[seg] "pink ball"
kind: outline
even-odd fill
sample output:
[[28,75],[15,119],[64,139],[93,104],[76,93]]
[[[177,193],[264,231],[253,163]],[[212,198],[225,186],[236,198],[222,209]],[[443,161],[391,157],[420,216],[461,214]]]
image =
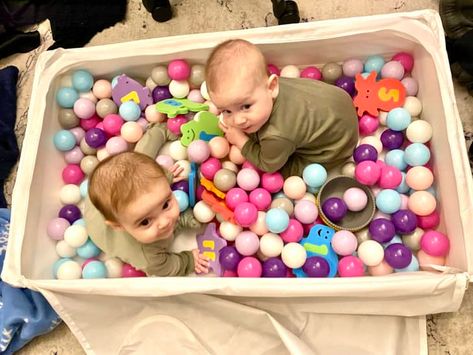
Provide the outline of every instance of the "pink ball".
[[236,271],[226,270],[225,270],[223,274],[223,277],[237,277],[238,275]]
[[188,120],[187,120],[186,116],[182,115],[179,115],[173,118],[169,118],[167,121],[167,127],[173,134],[177,135],[181,134],[180,129],[183,124],[187,123]]
[[115,136],[115,137],[110,138],[107,142],[105,146],[106,150],[110,155],[114,155],[123,152],[128,151],[129,147],[128,143],[123,138],[119,136]]
[[258,215],[258,211],[256,207],[252,203],[244,202],[237,205],[234,211],[234,216],[235,220],[240,226],[244,227],[248,227],[256,222]]
[[278,172],[273,172],[275,173],[263,173],[261,177],[261,184],[264,189],[271,193],[275,193],[279,192],[282,188],[284,184],[284,180],[282,175]]
[[199,89],[194,89],[190,91],[187,97],[188,100],[199,103],[203,103],[205,100],[202,96],[202,95]]
[[82,181],[85,175],[84,174],[81,169],[79,165],[73,164],[69,164],[63,169],[62,174],[63,181],[67,184],[72,184],[79,185]]
[[381,188],[386,189],[394,189],[398,187],[402,181],[402,175],[400,171],[400,170],[393,166],[385,165],[384,165],[381,170],[380,178],[379,179],[378,183]]
[[408,209],[408,204],[409,198],[408,196],[404,194],[400,194],[401,200],[401,204],[400,209]]
[[314,222],[318,216],[318,210],[316,206],[313,202],[306,200],[300,200],[300,201],[296,203],[294,210],[294,215],[297,220],[304,224],[310,224]]
[[247,160],[242,164],[242,169],[248,168],[257,171],[260,176],[263,172],[263,171],[258,168],[253,164]]
[[108,134],[112,136],[115,136],[120,134],[121,126],[123,125],[124,121],[119,114],[109,114],[104,117],[103,122],[103,130]]
[[284,193],[288,198],[297,200],[303,198],[307,190],[306,185],[304,181],[301,177],[297,176],[291,176],[286,179],[284,183],[283,188]]
[[443,257],[447,255],[449,251],[449,241],[448,237],[444,234],[433,230],[429,230],[423,234],[420,241],[420,245],[421,249],[429,255],[439,257],[439,256]]
[[383,260],[381,263],[375,266],[369,266],[368,269],[369,274],[373,276],[382,276],[387,275],[393,273],[393,269],[387,262]]
[[179,59],[180,60],[174,60],[169,63],[168,68],[168,74],[171,79],[180,81],[181,80],[186,80],[190,77],[191,69],[187,61]]
[[86,119],[81,119],[80,122],[80,126],[86,131],[87,131],[92,128],[95,128],[100,121],[101,123],[101,119],[96,115],[94,115],[90,118]]
[[353,233],[347,230],[340,230],[334,234],[332,239],[331,244],[334,250],[338,255],[345,256],[353,254],[355,252],[358,245],[357,238]]
[[239,277],[249,277],[254,278],[261,277],[262,271],[262,266],[258,259],[254,257],[248,256],[249,257],[245,257],[238,263],[237,273]]
[[84,156],[83,152],[82,151],[79,146],[75,146],[73,149],[66,152],[65,152],[64,156],[66,163],[71,164],[80,164],[80,162]]
[[256,206],[256,208],[260,211],[264,211],[268,209],[271,203],[272,198],[270,193],[266,190],[263,188],[257,188],[251,192],[249,196],[249,201]]
[[280,233],[280,237],[282,238],[285,243],[295,242],[299,242],[302,238],[304,233],[303,227],[301,223],[297,220],[292,218],[289,221],[288,227],[284,231]]
[[358,257],[349,255],[351,256],[346,256],[341,258],[338,264],[338,272],[341,277],[360,277],[364,275],[364,268],[363,263]]
[[213,180],[214,176],[215,176],[216,172],[222,168],[222,165],[219,159],[212,157],[202,163],[200,168],[201,170],[202,175],[209,180]]
[[94,127],[100,129],[104,131],[104,127],[103,122],[104,121],[100,122]]
[[244,190],[240,188],[232,188],[226,193],[225,200],[227,207],[234,211],[238,204],[240,204],[244,202],[248,202],[249,198],[247,192]]
[[140,117],[136,122],[141,126],[145,132],[148,127],[149,122],[144,117]]
[[409,96],[416,96],[416,95],[418,91],[418,84],[416,80],[414,78],[410,77],[405,77],[405,78],[401,80],[401,82],[405,88],[406,90],[406,95]]
[[379,125],[379,121],[377,117],[374,117],[368,114],[364,114],[359,120],[359,131],[361,135],[370,135],[372,134],[378,129]]
[[138,270],[131,265],[126,263],[124,263],[122,267],[121,277],[125,278],[128,277],[145,277],[146,275],[145,273],[140,270]]
[[164,168],[167,169],[171,168],[174,164],[175,163],[172,157],[168,155],[158,155],[156,159],[156,162]]
[[403,78],[405,70],[403,66],[400,62],[396,61],[390,61],[386,63],[385,63],[381,71],[381,77],[384,78],[393,78],[399,80]]
[[73,110],[77,117],[81,118],[82,119],[88,119],[92,117],[95,113],[95,103],[88,99],[84,98],[80,98],[74,102]]
[[235,242],[235,246],[237,250],[241,255],[245,256],[249,256],[254,254],[258,251],[259,247],[259,239],[256,233],[249,231],[243,231],[236,236]]
[[342,68],[343,66],[343,74],[350,77],[355,77],[357,73],[358,74],[363,72],[363,68],[364,66],[362,61],[358,59],[349,59],[344,62]]
[[223,137],[218,136],[211,139],[208,144],[210,151],[211,156],[212,156],[219,159],[226,157],[229,153],[230,149],[230,146],[227,140]]
[[446,262],[446,261],[445,257],[439,256],[432,256],[428,254],[424,251],[423,250],[419,250],[417,254],[418,262],[419,260],[420,269],[426,271],[438,271],[427,265],[433,265],[444,266]]
[[249,191],[253,190],[259,186],[260,180],[259,174],[254,170],[252,169],[246,168],[241,170],[240,170],[237,175],[237,182],[238,186],[247,191]]
[[392,57],[392,61],[397,61],[401,63],[404,68],[405,72],[411,72],[413,68],[414,62],[414,60],[411,54],[404,52],[400,52],[396,54]]
[[355,187],[353,187],[346,190],[343,195],[343,199],[345,202],[347,206],[349,211],[357,212],[362,210],[366,207],[368,199],[366,194],[362,189]]
[[268,64],[267,68],[270,75],[273,74],[274,74],[278,76],[280,76],[280,69],[276,66],[273,64]]
[[70,225],[69,221],[64,218],[62,218],[58,217],[51,220],[50,221],[47,226],[47,233],[50,238],[54,240],[62,240],[64,237],[64,233],[65,231]]
[[301,71],[300,76],[301,78],[305,78],[317,80],[321,80],[322,76],[322,75],[321,71],[317,68],[313,66],[310,66],[305,68]]
[[[85,137],[85,132],[83,128],[79,127],[75,127],[69,130],[74,136],[77,144],[80,144],[81,140]],[[81,121],[83,121],[82,119]]]
[[188,153],[188,157],[191,162],[195,162],[199,164],[203,162],[209,158],[210,154],[210,149],[206,141],[200,140],[195,140],[189,144],[187,152]]
[[381,170],[380,166],[376,163],[372,161],[363,161],[356,165],[355,170],[355,177],[357,181],[365,185],[373,186],[379,179],[381,174]]
[[433,229],[437,228],[440,222],[440,217],[439,213],[435,210],[431,214],[424,216],[417,216],[417,222],[419,227],[425,230],[429,229]]

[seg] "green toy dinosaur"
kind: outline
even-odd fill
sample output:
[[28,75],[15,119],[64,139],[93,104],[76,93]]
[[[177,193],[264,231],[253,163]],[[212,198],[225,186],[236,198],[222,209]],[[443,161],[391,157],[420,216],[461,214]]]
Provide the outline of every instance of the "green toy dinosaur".
[[201,111],[196,114],[192,120],[186,123],[181,126],[181,130],[182,136],[180,140],[182,145],[187,147],[192,141],[199,139],[207,141],[216,136],[223,136],[224,134],[222,130],[218,126],[219,121],[217,116],[207,111]]

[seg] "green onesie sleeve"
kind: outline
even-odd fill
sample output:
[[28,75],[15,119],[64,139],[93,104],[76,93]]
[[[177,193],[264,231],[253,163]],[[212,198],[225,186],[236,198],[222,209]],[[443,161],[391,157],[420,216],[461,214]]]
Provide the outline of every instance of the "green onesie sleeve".
[[143,250],[144,256],[147,262],[147,266],[143,270],[148,276],[184,276],[189,274],[194,271],[194,259],[191,251],[185,251],[178,253],[173,253],[161,248],[150,245],[143,245]]
[[142,153],[154,159],[157,157],[159,151],[166,142],[176,140],[177,136],[171,133],[167,128],[165,123],[158,124],[151,124],[141,139],[137,143],[134,150],[136,152]]

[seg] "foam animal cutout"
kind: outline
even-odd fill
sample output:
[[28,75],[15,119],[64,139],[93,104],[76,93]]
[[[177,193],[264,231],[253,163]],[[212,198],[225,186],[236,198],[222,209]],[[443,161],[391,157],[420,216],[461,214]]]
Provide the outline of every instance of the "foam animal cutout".
[[186,99],[165,99],[156,103],[156,111],[166,114],[169,118],[173,118],[179,115],[183,115],[189,112],[197,112],[201,111],[208,110],[209,106],[206,104],[194,102],[190,100]]
[[196,114],[192,120],[186,123],[181,126],[181,130],[182,136],[180,140],[182,145],[187,147],[191,142],[198,139],[208,141],[216,136],[223,136],[224,132],[219,128],[219,121],[217,116],[207,111],[201,111]]
[[140,106],[141,110],[144,110],[148,105],[152,105],[153,103],[152,95],[149,89],[141,84],[137,81],[129,77],[125,74],[121,74],[117,79],[116,83],[112,89],[112,97],[114,101],[118,106],[127,101],[133,101]]
[[212,269],[217,276],[222,276],[223,272],[222,268],[219,262],[219,253],[221,249],[227,245],[227,241],[219,236],[217,232],[215,223],[211,223],[207,225],[204,233],[197,236],[197,245],[200,252],[205,256],[209,258],[209,268]]

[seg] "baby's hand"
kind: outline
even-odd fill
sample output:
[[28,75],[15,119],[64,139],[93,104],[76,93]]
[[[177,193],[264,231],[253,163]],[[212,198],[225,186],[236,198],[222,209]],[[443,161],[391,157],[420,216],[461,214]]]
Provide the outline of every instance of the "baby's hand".
[[220,123],[220,127],[224,132],[225,134],[225,138],[229,141],[229,143],[234,145],[236,146],[241,150],[245,144],[249,139],[249,138],[244,132],[239,129],[235,127],[229,126],[224,126]]
[[173,183],[183,180],[185,178],[182,176],[178,176],[183,172],[184,168],[183,167],[176,163],[173,166],[168,169],[168,170],[173,176]]
[[204,273],[208,273],[209,271],[209,262],[207,257],[206,257],[202,254],[200,254],[198,249],[194,249],[193,248],[192,253],[194,257],[195,272],[198,274]]

